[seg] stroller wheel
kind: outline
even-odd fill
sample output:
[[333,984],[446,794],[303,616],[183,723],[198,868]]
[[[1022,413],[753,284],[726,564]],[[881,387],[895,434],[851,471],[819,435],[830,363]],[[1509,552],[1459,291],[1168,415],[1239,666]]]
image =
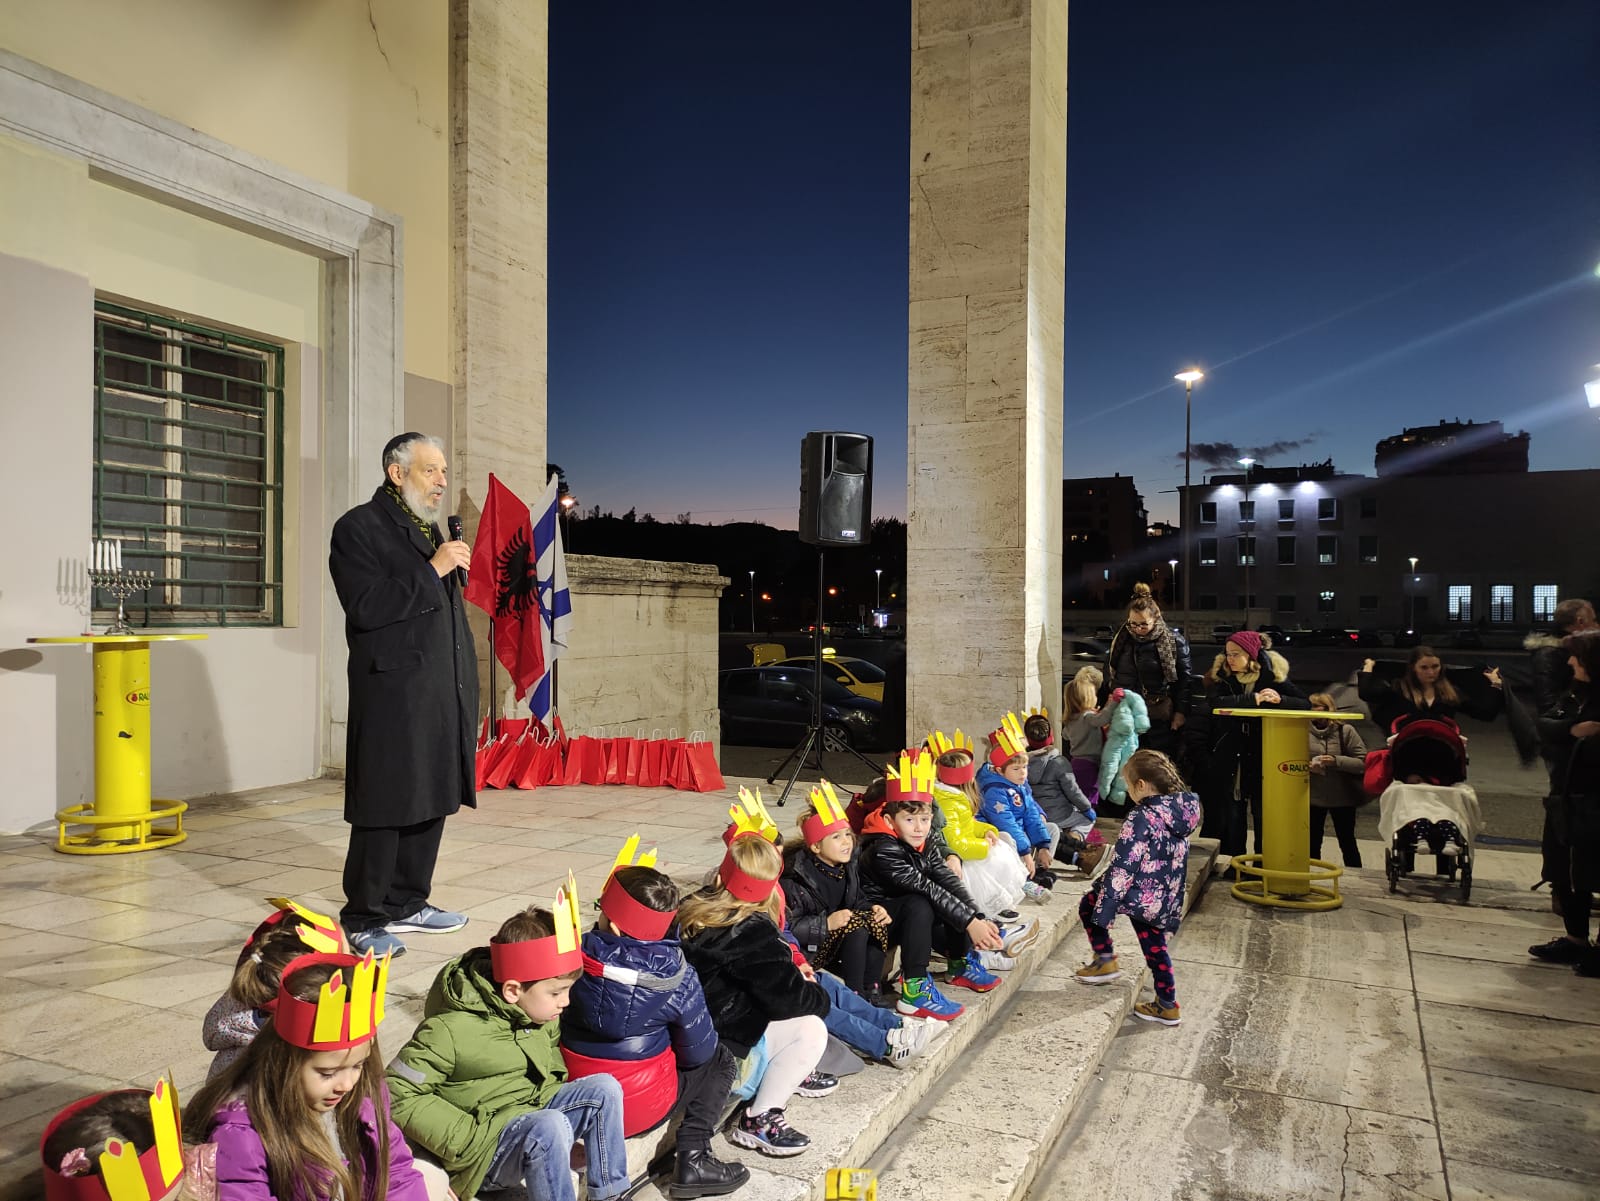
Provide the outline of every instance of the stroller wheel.
[[1392,848],[1385,848],[1385,870],[1389,885],[1389,890],[1392,894],[1397,891],[1399,875],[1399,866],[1396,854]]
[[1467,903],[1470,897],[1472,880],[1472,870],[1470,858],[1461,864],[1460,876],[1462,892],[1461,900],[1463,904]]

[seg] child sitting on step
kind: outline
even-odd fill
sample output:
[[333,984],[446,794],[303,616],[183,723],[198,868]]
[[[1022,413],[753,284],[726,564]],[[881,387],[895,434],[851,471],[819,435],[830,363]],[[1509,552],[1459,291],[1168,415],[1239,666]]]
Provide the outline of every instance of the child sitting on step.
[[1118,913],[1129,915],[1152,976],[1156,1000],[1135,1005],[1136,1018],[1175,1027],[1181,1021],[1167,939],[1181,923],[1187,875],[1188,839],[1200,822],[1199,798],[1186,787],[1173,762],[1161,752],[1143,748],[1134,752],[1121,771],[1131,808],[1112,849],[1110,867],[1082,898],[1079,913],[1095,957],[1074,973],[1080,983],[1097,986],[1121,977],[1109,930]]
[[469,951],[441,967],[424,1005],[425,1019],[390,1065],[388,1078],[396,1121],[413,1142],[439,1159],[458,1197],[523,1185],[531,1201],[576,1201],[570,1158],[576,1142],[584,1143],[587,1197],[600,1201],[621,1196],[628,1189],[622,1088],[609,1074],[570,1080],[558,1044],[561,1012],[568,1006],[571,987],[582,971],[577,892],[569,876],[552,910],[530,909],[507,918],[488,946]]
[[1025,736],[1015,714],[1007,713],[999,729],[990,734],[988,762],[978,771],[977,782],[983,798],[978,816],[993,825],[1012,842],[1033,882],[1046,888],[1053,887],[1054,878],[1049,871],[1061,832],[1060,827],[1046,819],[1034,798],[1028,784],[1028,762]]
[[733,1143],[773,1157],[800,1155],[810,1146],[810,1138],[789,1125],[786,1112],[791,1095],[822,1095],[838,1086],[831,1076],[812,1081],[820,1087],[807,1087],[828,1043],[823,1018],[831,1005],[822,988],[802,975],[782,937],[778,881],[784,864],[777,848],[748,819],[748,810],[735,807],[735,830],[713,883],[682,901],[678,913],[683,952],[700,977],[717,1035],[735,1056],[766,1063],[758,1087],[727,1135]]
[[965,1007],[942,995],[929,974],[929,960],[935,947],[947,958],[952,986],[987,993],[1000,982],[984,962],[984,955],[998,955],[1004,947],[998,927],[986,918],[961,883],[930,844],[935,766],[932,754],[916,750],[902,751],[898,769],[885,776],[885,803],[866,818],[861,855],[862,882],[870,899],[890,913],[890,936],[900,947],[902,978],[898,1011],[905,1015],[953,1020]]
[[998,920],[1015,920],[1015,906],[1026,896],[1041,903],[1050,900],[1050,891],[1028,880],[1029,873],[1009,840],[1001,837],[996,827],[976,817],[983,800],[975,781],[977,767],[970,743],[958,729],[953,739],[938,731],[928,736],[927,744],[937,755],[933,795],[936,805],[947,817],[946,840],[961,860],[961,879],[978,907]]
[[749,1179],[746,1167],[716,1159],[710,1148],[736,1074],[735,1058],[716,1036],[697,972],[687,963],[673,929],[680,900],[677,886],[654,867],[654,850],[634,861],[639,839],[636,834],[627,842],[601,894],[599,920],[582,939],[583,971],[571,988],[570,1005],[561,1015],[561,1052],[572,1080],[602,1074],[615,1077],[623,1093],[623,1133],[627,1138],[658,1126],[676,1112],[683,1114],[676,1136],[676,1163],[668,1191],[673,1198],[717,1196],[737,1190]]
[[257,1036],[278,993],[282,972],[289,962],[305,954],[347,951],[342,928],[331,918],[284,898],[269,898],[277,908],[255,928],[240,950],[229,987],[206,1014],[203,1024],[204,1047],[216,1053],[206,1075],[209,1081],[231,1065]]
[[334,952],[301,956],[286,967],[270,1017],[243,1055],[200,1089],[185,1108],[184,1134],[215,1145],[217,1196],[230,1201],[425,1201],[428,1191],[404,1137],[391,1118],[375,1031],[383,1012],[389,961]]
[[1027,747],[1027,780],[1031,792],[1046,820],[1060,827],[1062,844],[1070,848],[1070,861],[1091,877],[1104,852],[1104,843],[1090,841],[1097,815],[1089,799],[1081,788],[1072,770],[1055,745],[1055,735],[1048,713],[1031,713],[1022,726]]

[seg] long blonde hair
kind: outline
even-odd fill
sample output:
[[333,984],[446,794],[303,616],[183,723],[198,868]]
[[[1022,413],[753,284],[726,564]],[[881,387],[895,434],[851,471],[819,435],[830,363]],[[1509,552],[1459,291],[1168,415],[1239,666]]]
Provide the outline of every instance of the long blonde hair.
[[[719,881],[684,899],[677,910],[682,938],[689,938],[706,929],[735,926],[754,914],[763,914],[781,929],[781,911],[778,887],[763,902],[749,902],[740,900],[727,891]],[[782,873],[783,859],[777,848],[764,837],[749,835],[735,839],[729,846],[729,853],[740,870],[757,879],[776,881]]]
[[1064,722],[1084,713],[1097,710],[1098,691],[1104,681],[1103,673],[1096,667],[1087,665],[1079,668],[1066,688],[1064,699],[1065,709]]
[[[321,1121],[306,1101],[300,1073],[313,1053],[282,1040],[270,1018],[240,1058],[201,1088],[185,1108],[183,1129],[203,1135],[210,1131],[217,1111],[234,1093],[242,1090],[251,1125],[262,1141],[270,1190],[275,1197],[325,1198],[334,1195],[353,1201],[387,1197],[390,1148],[384,1080],[384,1059],[375,1037],[356,1084],[335,1109],[336,1146],[329,1146]],[[284,982],[290,994],[312,1003],[337,968],[329,964],[314,964],[294,971]],[[371,1101],[375,1115],[376,1140],[374,1172],[367,1178],[361,1110],[364,1101]]]

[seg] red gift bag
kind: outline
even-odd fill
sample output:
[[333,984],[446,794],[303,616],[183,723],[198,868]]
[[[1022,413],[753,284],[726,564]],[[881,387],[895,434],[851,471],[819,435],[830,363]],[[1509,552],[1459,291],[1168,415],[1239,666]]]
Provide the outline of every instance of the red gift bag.
[[517,743],[513,751],[491,776],[491,780],[502,779],[498,787],[520,789],[528,787],[522,781],[539,747],[538,738],[531,736],[523,736]]
[[514,740],[502,738],[497,739],[479,753],[476,760],[476,789],[481,790],[502,786],[493,783],[494,774],[507,754],[511,752],[515,745]]
[[595,785],[604,784],[606,777],[606,759],[605,740],[586,736],[579,736],[569,745],[562,782],[567,785],[578,784]]
[[667,786],[682,790],[692,790],[687,759],[686,746],[682,737],[668,740],[664,763],[664,781]]
[[639,779],[646,740],[639,738],[628,739],[627,754],[622,783],[629,786],[635,786],[639,784]]
[[640,743],[640,761],[636,780],[636,784],[641,787],[662,787],[665,782],[664,775],[666,743],[658,737]]
[[632,737],[618,737],[609,740],[606,759],[607,767],[606,783],[620,785],[628,782],[626,778],[629,757],[639,740]]
[[691,734],[691,740],[685,744],[684,755],[689,783],[685,786],[687,790],[702,792],[722,791],[725,787],[725,782],[714,756],[712,743],[701,738],[697,739]]
[[510,735],[502,735],[501,741],[506,748],[500,753],[485,778],[489,788],[503,789],[509,786],[525,750],[523,740]]
[[564,779],[565,765],[564,746],[562,742],[553,739],[543,744],[529,775],[541,785],[547,784],[560,785]]
[[502,719],[499,724],[499,735],[503,737],[508,736],[519,739],[527,733],[530,725],[530,719],[526,718],[519,719]]

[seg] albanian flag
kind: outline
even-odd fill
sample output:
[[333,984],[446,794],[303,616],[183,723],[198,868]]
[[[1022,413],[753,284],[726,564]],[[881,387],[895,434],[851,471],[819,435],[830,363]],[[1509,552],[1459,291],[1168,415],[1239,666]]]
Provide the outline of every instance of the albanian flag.
[[491,474],[488,493],[474,544],[465,599],[486,612],[493,622],[495,654],[509,672],[519,700],[545,671],[536,573],[537,557],[533,544],[531,514],[527,506]]

